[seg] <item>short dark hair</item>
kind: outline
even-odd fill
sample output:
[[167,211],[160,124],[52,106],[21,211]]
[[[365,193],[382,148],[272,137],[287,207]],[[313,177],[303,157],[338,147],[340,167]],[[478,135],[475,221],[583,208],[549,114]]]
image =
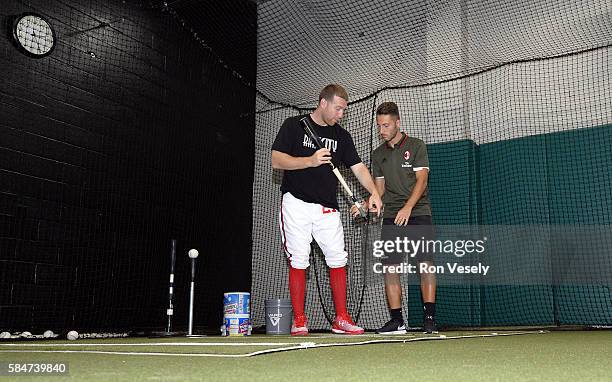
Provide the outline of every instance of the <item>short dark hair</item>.
[[383,102],[383,103],[379,105],[376,111],[376,115],[389,115],[393,116],[398,119],[400,118],[399,115],[399,110],[397,105],[393,102]]
[[322,99],[326,99],[329,102],[333,101],[334,96],[338,96],[338,97],[342,98],[348,102],[348,95],[345,89],[341,85],[335,84],[331,84],[324,87],[321,91],[319,97],[319,103]]

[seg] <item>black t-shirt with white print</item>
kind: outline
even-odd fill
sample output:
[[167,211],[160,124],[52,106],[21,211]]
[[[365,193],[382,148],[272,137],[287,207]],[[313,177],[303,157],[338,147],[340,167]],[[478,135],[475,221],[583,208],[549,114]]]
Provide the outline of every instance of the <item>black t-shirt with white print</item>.
[[[320,204],[325,207],[339,209],[336,194],[338,182],[329,165],[322,165],[317,167],[294,170],[285,170],[281,186],[281,193],[289,192],[294,196],[306,202]],[[357,152],[351,135],[338,124],[331,126],[321,126],[315,123],[308,114],[312,125],[326,147],[330,150],[333,162],[337,166],[341,163],[348,167],[358,164],[361,160]],[[273,144],[271,149],[297,157],[307,157],[312,155],[318,150],[305,132],[300,122],[303,115],[286,119],[280,129]]]

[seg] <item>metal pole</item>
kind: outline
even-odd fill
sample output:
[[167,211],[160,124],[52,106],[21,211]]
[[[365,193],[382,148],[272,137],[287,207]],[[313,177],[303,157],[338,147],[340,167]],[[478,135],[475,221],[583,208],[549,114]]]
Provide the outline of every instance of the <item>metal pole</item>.
[[174,287],[175,259],[176,261],[176,240],[172,238],[171,243],[171,261],[170,268],[169,291],[169,306],[167,310],[167,317],[168,315],[166,333],[170,334],[172,330],[173,303]]
[[189,321],[188,334],[190,337],[193,333],[193,315],[194,295],[194,286],[195,284],[193,280],[191,283],[190,297],[189,314]]
[[190,294],[189,315],[188,336],[193,336],[193,311],[194,303],[195,281],[195,271],[196,259],[199,254],[196,249],[192,249],[188,251],[188,255],[191,260],[191,275]]

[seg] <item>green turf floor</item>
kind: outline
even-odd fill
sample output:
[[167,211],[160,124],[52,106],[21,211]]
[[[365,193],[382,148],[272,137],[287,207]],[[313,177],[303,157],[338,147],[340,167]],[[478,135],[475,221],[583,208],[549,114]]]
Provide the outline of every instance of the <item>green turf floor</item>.
[[[559,331],[550,333],[476,338],[448,339],[399,343],[303,349],[244,358],[222,358],[64,353],[0,353],[0,362],[69,362],[69,378],[81,381],[97,380],[112,381],[124,380],[137,381],[145,380],[158,381],[288,381],[337,380],[341,381],[364,380],[386,381],[397,380],[434,381],[505,381],[512,380],[529,381],[612,381],[612,331]],[[308,341],[323,343],[364,340],[378,340],[379,336],[342,337],[314,335],[304,338],[254,336],[246,339],[212,337],[203,339],[149,339],[139,338],[104,340],[81,340],[72,342],[77,347],[45,346],[59,341],[41,342],[45,347],[8,347],[0,343],[0,349],[78,350],[157,352],[238,354],[275,346],[226,347],[222,346],[134,346],[137,343],[180,342],[232,343],[243,342],[298,343]],[[66,379],[62,377],[20,377],[11,379],[19,381],[49,379],[56,381]],[[480,332],[449,332],[444,335],[487,334]],[[103,343],[117,344],[122,343],[131,346],[102,346]],[[408,340],[422,337],[422,334],[403,337]],[[91,347],[80,346],[86,343],[93,343]],[[0,377],[4,381],[11,377]]]

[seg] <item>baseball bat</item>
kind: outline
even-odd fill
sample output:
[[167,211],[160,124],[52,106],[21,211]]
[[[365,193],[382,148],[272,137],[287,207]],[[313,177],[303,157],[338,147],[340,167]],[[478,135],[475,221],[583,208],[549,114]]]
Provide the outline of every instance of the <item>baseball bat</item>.
[[[360,215],[364,218],[366,218],[367,214],[360,204],[352,191],[346,182],[344,178],[332,161],[330,161],[330,165],[334,174],[344,189],[351,199],[354,205],[358,208]],[[321,139],[316,133],[310,124],[307,117],[303,117],[300,121],[306,133],[310,138],[314,144],[318,149],[325,148]]]

